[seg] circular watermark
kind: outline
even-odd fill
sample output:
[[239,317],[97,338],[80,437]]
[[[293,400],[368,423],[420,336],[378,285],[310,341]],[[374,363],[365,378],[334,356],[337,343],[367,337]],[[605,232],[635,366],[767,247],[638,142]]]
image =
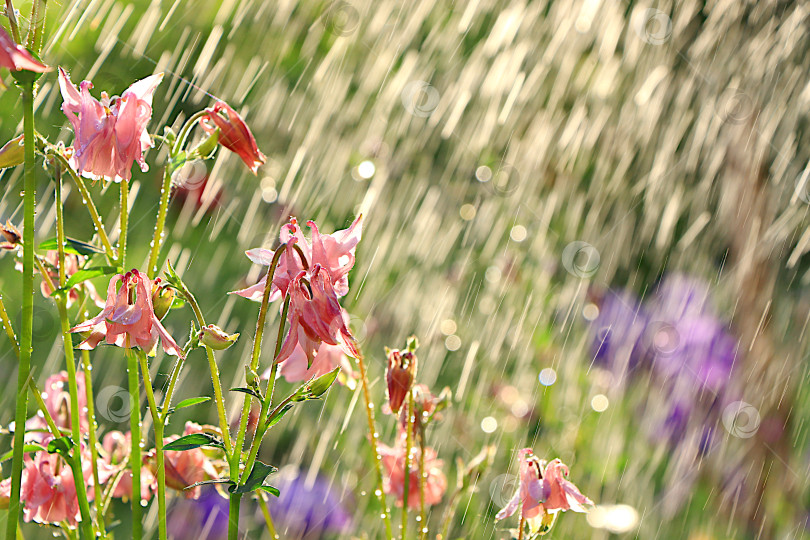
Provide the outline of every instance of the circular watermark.
[[596,272],[598,268],[600,260],[600,254],[596,248],[584,241],[575,241],[568,244],[563,250],[562,259],[563,265],[568,272],[573,275],[582,278],[587,278],[593,276]]
[[205,183],[208,176],[208,170],[206,165],[203,160],[188,161],[172,173],[172,181],[175,186],[191,191],[201,188]]
[[673,354],[677,351],[681,341],[680,336],[677,330],[672,324],[662,321],[652,321],[647,328],[647,344],[656,356],[669,356]]
[[351,315],[349,319],[349,323],[348,325],[357,343],[361,345],[365,342],[368,334],[368,327],[364,319],[361,318],[354,315]]
[[749,438],[754,436],[758,429],[761,421],[760,415],[756,407],[744,401],[735,401],[725,407],[722,414],[722,421],[727,431],[732,435],[741,438]]
[[440,100],[440,95],[438,90],[427,82],[419,80],[407,83],[401,93],[401,98],[403,105],[407,111],[415,116],[425,118],[430,116],[437,107]]
[[[32,315],[32,342],[48,340],[58,328],[57,319],[51,311],[43,307],[34,305]],[[22,329],[22,311],[20,311],[17,318],[17,328]],[[16,337],[19,339],[19,335]]]
[[98,394],[95,401],[96,407],[96,412],[109,421],[116,423],[121,422],[129,418],[134,405],[132,397],[127,389],[117,386],[105,386]]
[[359,25],[360,19],[360,15],[357,9],[347,2],[339,0],[331,3],[324,13],[321,19],[324,25],[329,32],[338,36],[347,36],[355,32]]
[[733,124],[740,124],[744,122],[753,115],[754,107],[754,103],[752,98],[742,91],[736,88],[728,88],[720,97],[717,104],[717,115],[724,121]]
[[798,199],[806,204],[810,204],[810,170],[805,170],[797,175],[795,182],[796,187],[794,193],[794,197],[798,196]]
[[637,10],[633,16],[633,26],[636,33],[641,39],[647,43],[654,45],[661,45],[670,39],[672,32],[672,22],[669,16],[662,11],[652,8]]
[[517,169],[508,163],[502,163],[497,169],[493,170],[488,167],[484,166],[479,167],[476,172],[476,176],[479,182],[486,184],[493,193],[497,196],[508,197],[514,194],[517,190],[520,184],[521,177]]
[[502,474],[493,479],[489,486],[489,490],[490,498],[494,505],[500,508],[505,507],[514,496],[519,487],[519,476],[510,474]]

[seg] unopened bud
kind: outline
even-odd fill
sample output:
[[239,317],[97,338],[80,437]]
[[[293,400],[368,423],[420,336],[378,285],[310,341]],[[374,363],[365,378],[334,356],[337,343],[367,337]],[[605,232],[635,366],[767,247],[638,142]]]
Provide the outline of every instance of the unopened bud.
[[389,406],[393,414],[399,412],[405,399],[413,386],[417,370],[417,358],[413,351],[415,350],[416,346],[411,346],[412,340],[409,339],[409,347],[404,351],[386,349],[388,364],[386,374]]
[[5,225],[0,224],[0,233],[5,240],[4,242],[0,243],[0,248],[7,249],[14,249],[22,240],[22,236],[19,230],[8,220]]
[[156,278],[152,287],[152,302],[154,313],[159,320],[163,319],[170,309],[175,296],[175,290],[166,283],[162,283],[161,278]]
[[203,327],[199,333],[199,338],[201,343],[215,350],[223,350],[228,348],[234,344],[239,336],[239,333],[229,335],[218,327],[212,324]]

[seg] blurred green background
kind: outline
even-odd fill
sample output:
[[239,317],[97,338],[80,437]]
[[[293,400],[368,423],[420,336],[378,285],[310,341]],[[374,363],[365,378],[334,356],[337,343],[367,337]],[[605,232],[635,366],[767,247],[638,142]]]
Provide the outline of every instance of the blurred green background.
[[[209,320],[243,337],[218,357],[224,387],[241,386],[259,306],[225,293],[255,282],[261,270],[243,256],[244,249],[272,245],[287,216],[316,220],[324,233],[347,227],[361,211],[366,221],[345,305],[365,353],[378,403],[383,403],[384,346],[400,347],[411,333],[421,339],[419,380],[437,391],[449,385],[455,400],[429,441],[438,451],[452,490],[456,458],[467,460],[487,444],[498,445],[496,463],[461,502],[450,538],[508,538],[512,520],[496,524],[493,516],[512,494],[517,448],[532,446],[539,457],[559,457],[571,467],[571,479],[599,505],[627,504],[638,513],[629,531],[618,534],[579,514],[562,515],[551,538],[805,538],[808,509],[807,373],[808,269],[808,132],[807,3],[783,1],[696,1],[640,3],[629,1],[392,1],[152,1],[90,0],[49,4],[45,62],[67,68],[75,82],[91,78],[95,93],[119,94],[134,80],[162,71],[166,75],[156,94],[150,132],[159,133],[221,97],[244,115],[268,160],[255,177],[228,151],[207,163],[205,188],[173,196],[164,256],[180,271]],[[662,276],[675,271],[699,277],[711,285],[711,302],[740,342],[732,384],[779,430],[744,438],[724,436],[716,451],[696,456],[647,433],[657,417],[654,381],[621,382],[593,363],[592,335],[583,312],[608,288],[649,296]],[[336,386],[325,401],[298,408],[267,436],[260,455],[267,462],[318,471],[352,494],[356,526],[344,538],[380,538],[383,530],[375,500],[359,391]],[[159,147],[149,152],[150,172],[133,171],[129,261],[145,265],[167,152]],[[55,307],[36,295],[33,367],[38,381],[64,368]],[[72,141],[54,72],[43,76],[37,101],[38,130],[52,140]],[[92,353],[95,388],[127,387],[121,350],[101,348]],[[188,361],[175,399],[211,394],[204,354],[194,351]],[[1,173],[0,219],[21,223],[21,167]],[[3,142],[22,131],[19,95],[5,74],[7,89],[0,94],[0,132]],[[0,366],[10,381],[0,393],[0,425],[13,419],[15,360],[6,338],[0,339]],[[20,276],[11,254],[0,257],[0,289],[18,326]],[[37,241],[55,236],[53,188],[42,174],[38,194]],[[75,190],[66,202],[67,235],[90,242],[93,228]],[[117,236],[118,188],[99,184],[92,189],[108,230]],[[184,419],[216,423],[211,403],[178,413],[166,433],[181,433]],[[163,323],[183,342],[192,312],[178,308]],[[156,387],[164,385],[172,360],[161,355],[152,364]],[[395,421],[379,414],[383,442],[394,443]],[[573,242],[585,242],[590,259],[577,262],[566,249]],[[270,538],[258,520],[245,524],[248,538]],[[537,378],[543,368],[553,368],[557,380],[546,387]],[[127,429],[100,413],[101,429]],[[438,532],[443,505],[431,512],[430,526]],[[156,527],[155,508],[148,509],[147,529]],[[26,525],[26,538],[50,532]],[[24,20],[31,3],[16,3]],[[10,447],[10,436],[1,436],[0,450]],[[741,489],[728,478],[744,476]]]

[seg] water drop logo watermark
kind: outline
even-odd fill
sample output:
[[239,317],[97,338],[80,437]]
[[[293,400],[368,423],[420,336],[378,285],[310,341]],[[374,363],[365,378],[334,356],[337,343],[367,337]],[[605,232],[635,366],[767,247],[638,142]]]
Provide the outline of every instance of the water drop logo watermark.
[[521,177],[517,169],[508,163],[503,163],[494,171],[489,167],[485,166],[480,166],[476,171],[476,177],[479,182],[486,184],[493,193],[497,196],[504,197],[508,197],[514,194],[517,190],[520,184]]
[[352,5],[345,1],[339,0],[331,4],[324,13],[321,19],[324,25],[329,32],[335,35],[343,37],[350,35],[356,31],[359,25],[360,19],[360,14]]
[[490,498],[494,505],[500,508],[506,506],[515,494],[519,486],[519,480],[518,476],[510,474],[503,474],[498,476],[490,483],[489,490]]
[[[38,306],[34,306],[32,316],[32,340],[33,342],[46,340],[56,332],[58,328],[57,320],[54,314],[48,309]],[[22,311],[20,311],[17,318],[17,328],[22,328]]]
[[368,334],[368,328],[365,320],[361,318],[354,315],[351,315],[349,319],[349,323],[348,325],[357,343],[361,345],[365,342]]
[[810,204],[810,169],[806,169],[797,176],[795,182],[796,187],[793,195],[806,204]]
[[96,412],[109,421],[116,423],[124,421],[129,418],[134,405],[132,398],[128,390],[124,388],[116,386],[107,386],[101,390],[96,398]]
[[676,352],[680,343],[680,335],[674,326],[668,322],[660,321],[652,321],[647,328],[647,338],[649,348],[653,351],[656,356],[663,357],[670,356]]
[[724,121],[733,124],[741,124],[751,117],[754,111],[754,102],[750,96],[738,89],[734,88],[729,88],[721,95],[717,105],[717,115]]
[[597,271],[600,261],[600,254],[596,248],[584,241],[575,241],[568,244],[563,250],[562,259],[563,265],[569,273],[580,278],[587,278],[593,276]]
[[409,82],[403,89],[401,93],[401,100],[406,110],[415,116],[425,118],[430,116],[437,107],[440,100],[440,95],[438,90],[425,81],[418,80]]
[[758,429],[761,421],[760,415],[756,407],[744,401],[736,401],[726,406],[723,411],[722,418],[723,423],[728,432],[732,435],[741,438],[749,438],[754,436]]
[[669,16],[662,11],[652,8],[640,9],[635,12],[632,19],[632,24],[637,35],[645,42],[654,45],[661,45],[670,39],[672,31],[672,22]]
[[175,186],[191,191],[197,190],[204,185],[208,175],[207,167],[203,160],[188,161],[172,173],[172,181]]

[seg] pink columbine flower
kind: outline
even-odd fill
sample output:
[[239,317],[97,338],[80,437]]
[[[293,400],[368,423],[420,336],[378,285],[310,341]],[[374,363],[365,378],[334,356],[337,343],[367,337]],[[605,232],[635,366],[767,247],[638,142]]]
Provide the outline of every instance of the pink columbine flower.
[[[152,281],[145,275],[134,269],[126,274],[119,274],[113,277],[108,285],[106,305],[99,315],[72,328],[70,332],[90,332],[89,336],[77,347],[81,349],[92,350],[104,339],[109,344],[127,348],[137,346],[148,354],[152,355],[159,339],[165,353],[182,357],[182,350],[164,328],[154,312],[151,296],[152,290]],[[116,293],[116,285],[120,282],[121,286]]]
[[0,67],[6,68],[12,71],[24,70],[42,73],[52,69],[34,58],[32,54],[19,44],[15,43],[11,36],[0,26]]
[[[355,375],[352,370],[352,366],[342,347],[322,342],[315,352],[315,356],[312,365],[308,367],[308,360],[305,352],[300,346],[296,346],[292,354],[287,358],[285,362],[279,365],[278,376],[284,376],[287,382],[306,381],[324,375],[338,367],[342,368],[343,373],[353,379]],[[268,368],[261,376],[265,379],[270,377],[272,369]]]
[[[240,115],[224,101],[219,101],[211,108],[205,109],[206,114],[201,120],[201,125],[206,132],[213,133],[217,128],[221,131],[218,136],[218,142],[239,156],[255,175],[259,166],[265,163],[266,157],[258,148],[255,138]],[[213,122],[213,127],[207,122]],[[224,112],[225,116],[219,113]]]
[[134,83],[120,96],[111,98],[103,91],[100,101],[92,97],[89,91],[93,86],[90,81],[83,81],[78,88],[71,81],[66,71],[59,67],[59,83],[64,102],[62,108],[72,125],[75,134],[74,151],[71,163],[83,176],[93,179],[107,178],[118,182],[131,179],[131,168],[134,161],[138,162],[142,171],[148,170],[142,153],[154,145],[145,127],[151,118],[153,93],[162,79],[162,74],[153,75]]
[[[68,309],[74,302],[80,301],[80,288],[84,289],[84,291],[98,307],[104,307],[104,302],[93,285],[90,281],[86,281],[72,288],[71,288],[67,295],[67,305]],[[51,282],[58,286],[59,274],[58,275],[59,259],[57,250],[50,250],[46,253],[45,260],[45,267]],[[65,253],[65,274],[68,279],[79,270],[80,262],[79,256],[75,254]],[[48,298],[54,292],[50,286],[47,279],[43,276],[41,284],[41,292],[44,297]]]
[[[200,485],[190,489],[184,489],[207,478],[217,478],[218,474],[213,464],[200,447],[184,451],[165,451],[164,458],[166,486],[184,493],[186,498],[195,499],[199,498],[201,490]],[[188,435],[203,432],[202,426],[192,422],[186,422],[183,435]],[[177,434],[163,439],[165,445],[179,438]],[[156,461],[149,461],[152,466],[156,466]],[[155,470],[151,471],[156,474]]]
[[[356,247],[362,237],[362,215],[359,215],[349,228],[327,235],[321,234],[313,221],[306,222],[312,231],[310,243],[304,235],[295,218],[281,228],[280,242],[288,247],[281,256],[273,278],[271,289],[271,301],[284,297],[289,284],[304,268],[298,254],[294,252],[293,244],[300,248],[307,260],[310,267],[317,265],[326,270],[335,293],[340,298],[348,293],[348,274],[354,265]],[[249,259],[257,264],[268,266],[272,263],[274,251],[262,248],[255,248],[245,252]],[[266,281],[265,276],[257,284],[233,293],[255,301],[261,301]]]
[[[378,448],[381,458],[382,464],[385,469],[383,486],[386,494],[394,495],[397,499],[397,504],[402,507],[404,491],[406,443],[405,438],[405,433],[401,431],[397,442],[393,448],[380,443]],[[425,451],[425,458],[424,469],[426,477],[425,484],[425,504],[433,506],[440,502],[446,490],[447,480],[441,469],[443,461],[437,458],[436,450],[428,447]],[[420,504],[419,469],[420,451],[415,446],[412,451],[409,473],[409,485],[408,508],[418,508]]]
[[[99,476],[101,485],[111,481],[117,481],[112,493],[113,497],[127,500],[132,497],[132,481],[133,477],[129,462],[131,447],[131,432],[123,433],[119,431],[110,431],[104,437],[102,443],[102,457],[99,461]],[[157,480],[149,468],[144,463],[141,467],[141,500],[149,500],[157,490]]]
[[[48,411],[58,428],[70,431],[71,427],[70,397],[68,383],[68,375],[66,371],[62,371],[47,378],[42,391],[42,397]],[[37,430],[28,434],[26,438],[40,443],[51,438],[51,434],[47,432],[48,426],[42,413],[38,412],[35,416],[26,421],[26,430]],[[78,402],[80,430],[85,434],[89,428],[85,384],[85,373],[80,371],[77,375]]]
[[587,512],[589,507],[593,505],[592,501],[582,494],[574,484],[567,480],[568,468],[557,458],[548,463],[538,459],[530,448],[520,449],[519,484],[515,494],[505,507],[497,513],[496,520],[501,520],[514,514],[522,504],[522,514],[534,534],[553,523],[553,513],[570,510],[577,512]]
[[[76,493],[72,470],[58,454],[50,454],[40,450],[33,459],[29,456],[25,456],[25,467],[22,474],[21,499],[25,503],[24,510],[24,520],[28,522],[33,521],[41,523],[47,523],[58,524],[64,521],[74,526],[81,520],[78,499]],[[89,460],[83,460],[84,465],[83,472],[84,480],[87,485],[92,475],[92,467]]]

